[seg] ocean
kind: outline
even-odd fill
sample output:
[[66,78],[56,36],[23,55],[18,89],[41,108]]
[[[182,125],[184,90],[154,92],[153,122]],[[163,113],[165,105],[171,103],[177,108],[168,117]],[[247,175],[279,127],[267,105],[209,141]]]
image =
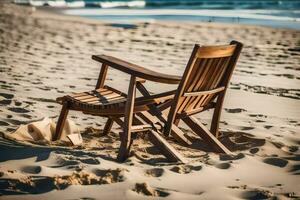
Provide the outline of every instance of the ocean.
[[288,28],[300,30],[300,0],[132,0],[134,1],[126,0],[83,0],[85,1],[77,0],[15,0],[16,3],[23,4],[28,4],[36,6],[47,6],[60,8],[61,12],[68,15],[73,15],[102,20],[109,22],[128,24],[135,22],[152,22],[158,20],[183,21],[196,21],[207,22],[230,23],[234,23],[269,26],[283,28]]

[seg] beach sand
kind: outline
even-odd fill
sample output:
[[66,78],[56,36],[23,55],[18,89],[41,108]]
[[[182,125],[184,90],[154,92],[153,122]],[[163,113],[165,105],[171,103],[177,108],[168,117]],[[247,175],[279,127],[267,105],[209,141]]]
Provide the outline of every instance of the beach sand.
[[[54,102],[56,98],[72,92],[88,91],[94,89],[101,66],[90,58],[94,54],[109,54],[163,73],[181,75],[195,43],[206,45],[224,44],[234,39],[243,42],[245,46],[233,76],[226,98],[220,126],[224,142],[228,144],[232,140],[231,149],[237,156],[231,157],[208,152],[205,143],[182,124],[179,124],[185,132],[192,137],[193,145],[189,148],[181,146],[169,140],[172,145],[190,161],[186,164],[178,165],[167,162],[151,144],[139,138],[134,142],[132,155],[124,164],[117,163],[115,159],[120,144],[118,134],[121,128],[114,126],[109,136],[100,136],[106,119],[70,111],[69,118],[79,126],[84,140],[84,145],[73,147],[52,144],[46,145],[28,145],[0,138],[0,199],[152,199],[281,199],[300,198],[300,108],[300,32],[295,30],[269,28],[256,26],[206,23],[167,22],[139,23],[134,27],[128,29],[94,20],[58,15],[32,8],[0,3],[0,131],[2,135],[14,131],[18,126],[48,117],[56,118],[62,106]],[[107,84],[126,92],[128,86],[129,76],[113,69],[108,74]],[[154,93],[165,91],[176,87],[148,82],[145,86]],[[209,111],[195,116],[209,126],[211,113]]]

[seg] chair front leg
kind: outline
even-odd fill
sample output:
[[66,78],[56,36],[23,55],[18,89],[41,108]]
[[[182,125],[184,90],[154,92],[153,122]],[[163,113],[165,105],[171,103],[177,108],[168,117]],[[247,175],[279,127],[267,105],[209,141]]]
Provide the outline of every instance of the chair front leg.
[[135,76],[131,76],[127,99],[125,110],[124,119],[123,133],[120,134],[121,143],[117,159],[120,162],[122,162],[126,160],[129,155],[131,143],[131,130],[133,119],[133,114],[134,104],[136,93],[136,78]]
[[108,118],[108,119],[105,125],[103,131],[103,135],[102,133],[103,136],[109,134],[109,133],[111,130],[114,120],[112,118]]
[[64,102],[62,108],[60,115],[58,119],[56,127],[55,134],[53,137],[53,141],[55,141],[59,139],[60,139],[63,129],[69,110],[69,107],[68,102]]

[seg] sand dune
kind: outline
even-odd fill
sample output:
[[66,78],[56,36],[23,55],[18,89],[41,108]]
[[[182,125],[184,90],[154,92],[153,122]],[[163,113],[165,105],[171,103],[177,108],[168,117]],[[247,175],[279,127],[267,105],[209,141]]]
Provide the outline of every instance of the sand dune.
[[[246,44],[232,79],[221,121],[222,142],[230,147],[237,155],[232,157],[212,153],[205,143],[182,124],[181,127],[194,143],[189,149],[170,141],[190,162],[184,165],[176,165],[168,163],[151,144],[140,138],[132,145],[135,152],[124,164],[115,163],[115,159],[119,144],[119,127],[115,126],[109,136],[100,136],[105,120],[99,117],[84,115],[72,111],[69,116],[80,128],[85,143],[81,146],[69,147],[62,144],[36,145],[28,145],[0,138],[0,191],[1,199],[188,199],[279,199],[300,198],[299,164],[300,124],[300,68],[299,31],[240,25],[200,23],[180,23],[172,22],[138,23],[136,27],[125,28],[96,21],[58,15],[30,8],[0,3],[0,134],[13,132],[19,125],[49,117],[56,118],[61,108],[54,100],[58,97],[68,93],[94,89],[100,65],[90,60],[93,54],[110,54],[164,73],[182,74],[194,44],[223,44],[233,39],[241,41]],[[127,91],[128,76],[115,70],[110,70],[106,83],[123,91]],[[152,92],[166,91],[174,86],[145,83]],[[209,124],[210,111],[197,116],[204,123]]]

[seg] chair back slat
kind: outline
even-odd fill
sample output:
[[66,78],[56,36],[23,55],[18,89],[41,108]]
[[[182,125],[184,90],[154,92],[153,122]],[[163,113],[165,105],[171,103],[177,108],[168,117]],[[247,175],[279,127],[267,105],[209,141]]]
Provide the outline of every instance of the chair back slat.
[[197,53],[197,57],[200,58],[216,58],[227,57],[232,56],[235,50],[236,45],[223,45],[221,46],[204,46],[199,49]]
[[[179,86],[178,91],[178,95],[174,98],[177,98],[176,113],[191,112],[200,108],[206,106],[212,102],[222,91],[213,92],[209,93],[205,93],[193,96],[184,96],[184,93],[190,93],[202,91],[208,91],[213,90],[219,87],[225,86],[226,87],[235,65],[235,62],[231,61],[237,56],[237,45],[234,41],[231,45],[213,46],[206,46],[200,47],[199,45],[195,45],[193,52],[187,67],[183,76],[183,79]],[[239,55],[240,50],[238,50]]]
[[[218,63],[215,67],[214,65],[215,70],[212,69],[213,72],[210,77],[211,77],[210,79],[206,79],[206,83],[203,83],[204,86],[205,84],[205,88],[198,88],[198,90],[209,90],[222,86],[220,83],[221,79],[224,75],[226,68],[228,65],[230,58],[231,57],[227,57],[219,59]],[[214,94],[210,94],[202,97],[201,100],[197,101],[196,99],[194,106],[191,108],[193,109],[204,106],[211,102],[217,95],[216,93]],[[200,99],[200,97],[197,98]]]

